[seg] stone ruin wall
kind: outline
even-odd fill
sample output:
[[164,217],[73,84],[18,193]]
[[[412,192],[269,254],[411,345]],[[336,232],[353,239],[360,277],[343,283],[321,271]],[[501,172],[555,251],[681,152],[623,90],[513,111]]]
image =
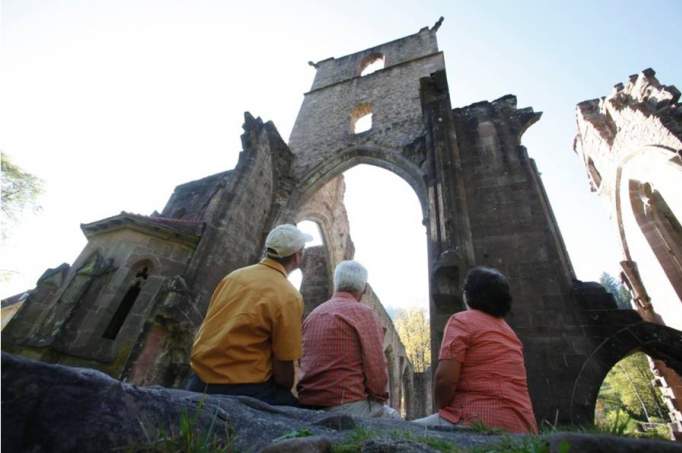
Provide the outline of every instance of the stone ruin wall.
[[[180,386],[189,371],[188,364],[192,338],[202,318],[210,293],[207,281],[216,282],[232,269],[257,261],[277,208],[277,185],[288,181],[276,173],[278,164],[285,169],[290,154],[271,123],[265,123],[246,114],[243,141],[245,148],[235,169],[177,186],[162,212],[148,217],[124,213],[83,227],[89,242],[73,265],[46,272],[7,331],[3,331],[4,349],[50,362],[98,368],[114,376],[134,383]],[[342,260],[352,258],[354,250],[343,200],[345,186],[341,176],[324,185],[300,211],[298,218],[315,221],[321,228],[325,245],[308,248],[302,270],[304,276],[302,288],[307,313],[331,296],[333,267]],[[411,393],[412,369],[393,324],[374,293],[367,299],[381,321],[385,332],[384,349],[389,364],[391,404],[399,410],[402,395],[407,394],[406,409],[408,416],[415,416],[409,408]],[[129,286],[131,269],[141,261],[153,263],[148,280],[115,339],[102,338],[102,334]],[[201,232],[191,238],[181,237],[178,231],[162,231],[162,221]],[[105,268],[96,275],[82,271],[95,265]],[[66,303],[62,293],[73,294]],[[133,220],[148,224],[143,228]]]
[[[682,204],[674,204],[675,199],[679,201],[682,184],[682,106],[679,102],[680,92],[675,87],[661,84],[652,69],[646,69],[641,73],[630,76],[628,83],[617,83],[609,96],[578,103],[576,113],[578,130],[574,143],[574,150],[584,163],[591,189],[606,202],[621,248],[621,279],[631,292],[635,307],[643,319],[658,324],[664,324],[680,320],[661,316],[656,308],[661,309],[666,301],[682,304],[682,230],[667,232],[657,220],[656,198],[650,195],[657,192],[670,203],[668,215],[682,220]],[[660,360],[653,360],[654,371],[671,414],[677,436],[682,436],[682,378]],[[670,286],[662,291],[661,284],[668,280]],[[632,190],[646,185],[648,191]],[[637,210],[639,203],[645,203],[645,209]],[[642,250],[642,235],[648,242]]]

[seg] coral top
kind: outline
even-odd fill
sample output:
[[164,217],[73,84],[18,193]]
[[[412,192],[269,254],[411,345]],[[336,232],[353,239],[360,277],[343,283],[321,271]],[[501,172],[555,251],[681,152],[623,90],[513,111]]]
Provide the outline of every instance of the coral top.
[[519,339],[504,319],[494,317],[478,310],[471,309],[452,315],[447,324],[439,355],[439,360],[450,359],[457,360],[461,365],[460,375],[453,400],[444,408],[439,411],[440,416],[453,423],[462,423],[466,425],[478,421],[489,427],[499,428],[512,432],[537,432],[537,426],[528,392],[522,345]]

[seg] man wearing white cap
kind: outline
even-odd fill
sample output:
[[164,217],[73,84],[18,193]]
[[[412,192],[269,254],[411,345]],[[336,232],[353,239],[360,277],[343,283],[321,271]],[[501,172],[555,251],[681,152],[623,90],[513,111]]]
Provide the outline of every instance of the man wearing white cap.
[[191,367],[194,372],[186,389],[200,392],[250,396],[275,405],[296,405],[296,400],[290,391],[294,381],[294,361],[301,357],[301,324],[303,309],[302,297],[286,278],[289,273],[300,267],[304,245],[313,238],[302,232],[293,225],[285,224],[273,229],[266,238],[266,257],[257,264],[236,270],[223,278],[214,291],[206,316],[196,335],[191,354]]

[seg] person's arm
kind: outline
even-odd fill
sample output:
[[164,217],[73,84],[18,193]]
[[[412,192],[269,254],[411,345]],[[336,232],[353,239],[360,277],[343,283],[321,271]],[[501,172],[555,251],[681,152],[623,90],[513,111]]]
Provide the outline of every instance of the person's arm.
[[360,341],[362,355],[363,369],[363,373],[365,377],[365,385],[369,398],[382,403],[388,400],[389,395],[387,391],[388,378],[386,361],[383,352],[383,337],[382,330],[372,311],[365,311],[361,320],[356,327],[356,331]]
[[442,342],[438,357],[439,361],[434,378],[434,402],[439,410],[447,406],[452,400],[455,394],[459,379],[462,365],[465,361],[471,338],[470,328],[462,318],[463,314],[455,314],[449,319],[445,328]]
[[293,386],[294,382],[294,361],[280,361],[273,357],[272,362],[272,370],[273,378],[276,384],[282,387],[290,390]]
[[276,384],[290,390],[293,386],[295,379],[295,372],[294,361],[301,357],[302,347],[302,317],[303,305],[301,295],[288,302],[279,311],[273,322],[272,339],[272,375]]
[[441,409],[447,406],[452,400],[455,394],[457,383],[459,379],[461,363],[454,359],[441,359],[438,364],[435,375],[434,394],[434,398],[437,409]]

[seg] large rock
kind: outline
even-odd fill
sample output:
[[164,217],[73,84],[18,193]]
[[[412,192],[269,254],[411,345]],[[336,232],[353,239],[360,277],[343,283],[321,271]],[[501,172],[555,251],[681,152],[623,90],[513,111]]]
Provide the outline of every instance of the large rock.
[[[182,432],[192,431],[192,437],[231,446],[232,451],[260,451],[267,447],[269,451],[328,451],[330,445],[342,443],[362,451],[410,451],[417,452],[436,451],[434,445],[452,444],[463,448],[497,443],[510,440],[464,430],[428,430],[408,422],[341,417],[324,412],[284,407],[274,407],[254,399],[245,397],[211,396],[160,387],[140,387],[115,380],[98,371],[42,363],[2,353],[2,450],[10,452],[77,452],[139,451],[183,436]],[[548,438],[556,451],[562,439],[573,445],[589,445],[589,452],[621,450],[682,451],[682,446],[669,442],[634,441],[603,436],[568,436],[564,438]]]

